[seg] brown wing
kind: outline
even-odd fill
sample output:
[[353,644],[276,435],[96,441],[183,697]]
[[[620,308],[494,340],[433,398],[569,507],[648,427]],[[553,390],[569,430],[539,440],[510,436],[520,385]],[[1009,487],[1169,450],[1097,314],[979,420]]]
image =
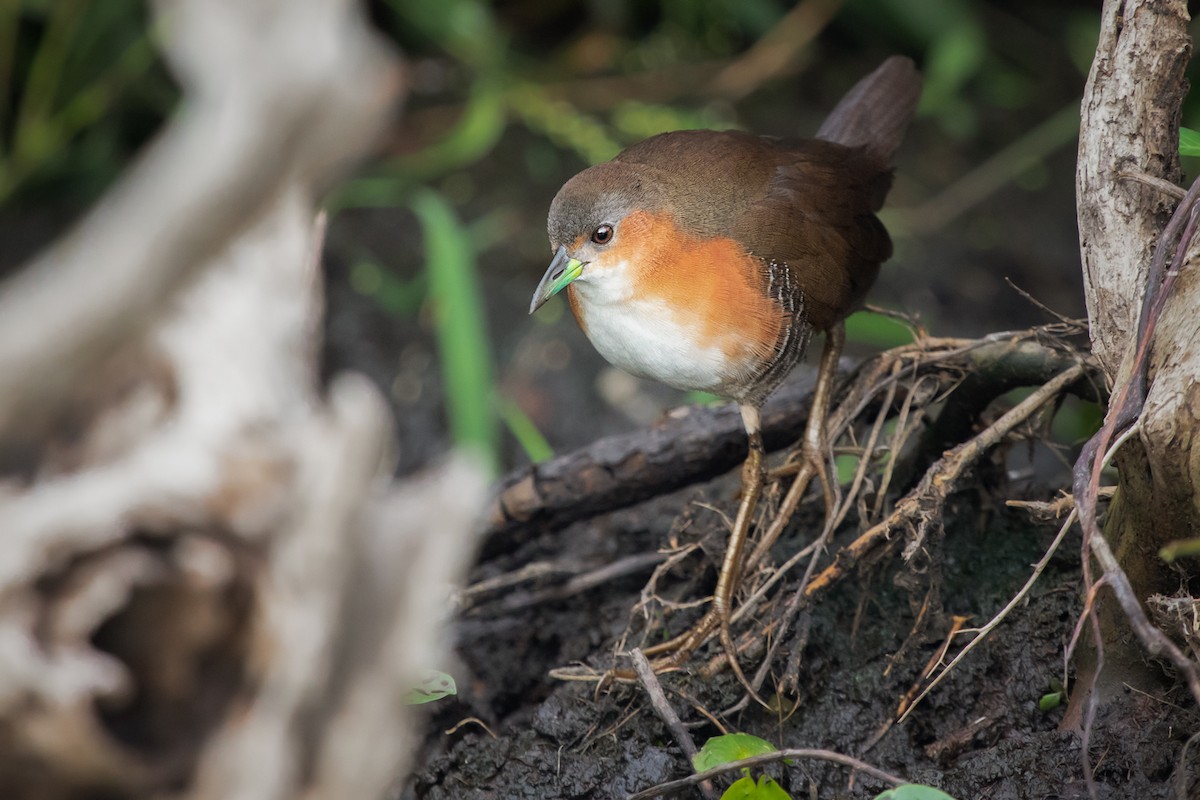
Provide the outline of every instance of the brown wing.
[[856,308],[876,278],[880,264],[891,255],[891,241],[874,212],[880,208],[891,183],[891,168],[861,148],[852,148],[822,140],[782,141],[738,132],[688,131],[659,135],[626,149],[616,160],[648,166],[665,186],[681,228],[698,236],[733,236],[764,263],[788,270],[805,318],[818,331],[826,328]]
[[891,171],[863,151],[819,140],[808,140],[780,146],[781,152],[772,180],[760,198],[748,205],[731,226],[732,234],[763,261],[787,266],[800,297],[805,318],[816,330],[823,330],[857,308],[875,280],[881,263],[893,253],[890,238],[874,212],[881,206],[891,181]]

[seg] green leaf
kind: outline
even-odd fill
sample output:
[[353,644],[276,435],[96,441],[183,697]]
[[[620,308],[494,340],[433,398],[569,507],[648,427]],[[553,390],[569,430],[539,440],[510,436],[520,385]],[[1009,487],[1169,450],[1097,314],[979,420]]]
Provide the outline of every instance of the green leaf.
[[1200,555],[1200,539],[1181,540],[1171,541],[1160,549],[1159,554],[1160,558],[1169,563],[1183,557],[1194,556]]
[[842,485],[846,485],[852,482],[857,472],[860,460],[859,456],[848,454],[835,455],[835,465],[838,483]]
[[721,800],[792,800],[791,796],[776,782],[770,777],[765,775],[761,776],[756,784],[749,774],[745,775],[733,784],[723,793]]
[[730,786],[721,796],[721,800],[752,800],[757,797],[757,786],[754,781],[749,775],[745,775]]
[[1180,134],[1179,150],[1181,155],[1186,156],[1200,156],[1200,132],[1186,127],[1181,127]]
[[749,734],[737,733],[718,736],[709,739],[693,759],[693,765],[696,772],[702,772],[715,767],[765,753],[775,752],[777,748],[768,741]]
[[406,705],[419,705],[435,701],[457,693],[456,684],[452,676],[435,670],[429,670],[419,685],[408,692],[404,701]]
[[785,791],[771,778],[765,775],[760,777],[757,785],[749,775],[745,775],[729,787],[722,795],[721,800],[792,800],[789,794]]
[[1045,694],[1039,699],[1038,704],[1039,710],[1045,712],[1053,710],[1057,708],[1061,705],[1065,694],[1061,691],[1056,691]]
[[884,792],[876,796],[875,800],[955,800],[951,796],[939,790],[928,786],[912,784],[906,784]]
[[476,274],[475,255],[466,232],[442,196],[430,190],[422,190],[413,197],[412,207],[423,228],[427,273],[447,398],[451,435],[455,445],[474,452],[482,458],[491,475],[498,472],[498,423],[492,400],[491,354],[484,322],[484,307]]
[[792,800],[789,794],[776,782],[771,778],[765,775],[760,777],[756,796],[757,800]]

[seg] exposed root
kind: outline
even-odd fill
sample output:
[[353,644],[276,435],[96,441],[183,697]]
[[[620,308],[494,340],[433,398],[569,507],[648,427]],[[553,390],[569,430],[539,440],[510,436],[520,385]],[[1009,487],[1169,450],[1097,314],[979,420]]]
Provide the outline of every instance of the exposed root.
[[[1024,331],[995,334],[976,340],[926,338],[887,352],[863,364],[849,379],[840,403],[829,415],[827,437],[845,453],[853,453],[858,459],[855,472],[833,512],[832,521],[840,526],[857,507],[860,520],[878,519],[863,533],[827,558],[835,525],[780,564],[770,563],[770,552],[803,501],[813,470],[802,465],[775,512],[762,520],[763,534],[746,560],[741,600],[731,615],[734,639],[761,645],[766,652],[749,683],[755,693],[765,685],[786,643],[793,653],[779,689],[786,692],[804,642],[790,634],[797,619],[815,598],[854,572],[864,558],[885,553],[903,543],[906,562],[928,553],[930,533],[939,529],[947,500],[964,485],[966,474],[1001,442],[1026,435],[1029,422],[1068,391],[1094,396],[1093,365],[1067,339],[1081,331],[1077,325],[1052,324]],[[969,438],[944,452],[918,477],[909,472],[911,465],[930,460],[921,451],[941,443],[928,435],[940,420],[965,414],[957,404],[964,401],[972,417],[985,411],[990,401],[1018,385],[1037,385],[1033,393]],[[670,600],[658,591],[659,578],[696,550],[695,545],[674,552],[658,565],[636,609],[643,640],[658,638],[676,611],[696,606]],[[555,671],[556,676],[578,680],[598,680],[605,673],[587,668]],[[899,484],[913,486],[886,515],[886,488]],[[788,577],[802,560],[808,560],[803,575],[788,587]],[[716,659],[704,672],[722,669],[728,659]]]
[[[897,722],[903,722],[929,693],[978,645],[1024,600],[1047,566],[1076,519],[1076,513],[1072,510],[1067,519],[1023,586],[998,613],[982,627],[974,629],[963,629],[956,632],[963,634],[974,634],[974,638],[959,651],[949,664],[945,665],[906,708],[902,708]],[[1066,683],[1064,675],[1064,687]]]

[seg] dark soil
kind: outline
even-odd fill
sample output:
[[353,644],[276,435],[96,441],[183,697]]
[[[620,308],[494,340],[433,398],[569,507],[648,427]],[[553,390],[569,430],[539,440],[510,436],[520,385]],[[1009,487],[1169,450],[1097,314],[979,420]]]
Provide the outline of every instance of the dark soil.
[[[1034,524],[981,491],[957,495],[948,514],[942,558],[922,574],[910,573],[896,554],[860,571],[813,606],[800,671],[795,713],[786,719],[755,705],[722,719],[728,729],[753,733],[783,747],[824,748],[856,756],[907,779],[940,787],[957,798],[1087,798],[1079,732],[1060,729],[1066,708],[1039,711],[1038,701],[1063,674],[1063,650],[1080,612],[1077,540],[1067,540],[1024,604],[957,668],[903,725],[896,725],[867,753],[862,747],[894,711],[945,638],[951,615],[971,615],[972,624],[983,624],[1017,592],[1055,534],[1055,528]],[[467,613],[458,629],[459,697],[436,708],[414,776],[400,798],[619,798],[690,773],[689,764],[636,685],[620,685],[596,694],[594,684],[555,681],[547,671],[582,661],[601,668],[613,663],[614,644],[626,630],[650,569],[567,598],[541,602],[516,612],[498,613],[485,604]],[[664,546],[672,534],[682,542],[708,538],[709,559],[720,558],[722,522],[698,500],[731,510],[736,484],[729,479],[538,537],[520,549],[480,564],[474,578],[491,577],[539,560],[590,568]],[[1131,691],[1104,706],[1092,733],[1090,751],[1099,798],[1173,798],[1172,782],[1184,743],[1200,722],[1181,692],[1167,688],[1155,696]],[[707,680],[698,673],[717,651],[711,646],[692,659],[691,670],[661,676],[668,697],[699,745],[720,732],[697,708],[717,714],[741,698],[741,687],[727,670]],[[872,797],[887,786],[825,762],[800,762],[769,769],[794,798]],[[711,592],[716,567],[692,556],[659,592],[697,598]],[[941,607],[909,642],[917,611],[930,586],[940,589]],[[779,552],[800,546],[813,534],[812,509],[794,524]],[[683,611],[667,620],[671,630],[681,630],[692,617]],[[500,593],[503,598],[556,583],[549,580]],[[796,642],[785,641],[775,672],[778,677]],[[856,535],[857,525],[846,524],[839,540]],[[761,653],[743,663],[749,673]]]

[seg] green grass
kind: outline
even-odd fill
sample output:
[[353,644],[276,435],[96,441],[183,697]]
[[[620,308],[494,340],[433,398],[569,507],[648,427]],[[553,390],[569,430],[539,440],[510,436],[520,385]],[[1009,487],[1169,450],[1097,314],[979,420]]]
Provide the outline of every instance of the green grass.
[[498,427],[493,402],[491,363],[480,284],[476,272],[475,254],[469,237],[449,204],[433,190],[421,190],[412,197],[411,206],[422,226],[429,288],[444,379],[451,438],[455,445],[478,455],[493,476],[499,470]]

